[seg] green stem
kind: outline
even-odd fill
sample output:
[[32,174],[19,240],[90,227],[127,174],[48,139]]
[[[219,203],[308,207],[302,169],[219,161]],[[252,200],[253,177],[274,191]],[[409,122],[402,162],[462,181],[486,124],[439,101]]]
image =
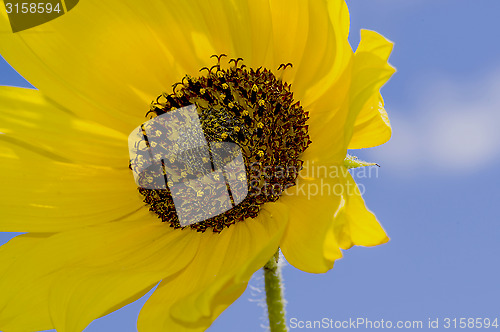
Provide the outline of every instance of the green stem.
[[267,304],[270,329],[271,332],[284,332],[288,331],[286,324],[285,311],[285,301],[283,297],[281,274],[281,270],[278,265],[279,253],[279,249],[276,253],[263,268],[265,281],[266,300]]

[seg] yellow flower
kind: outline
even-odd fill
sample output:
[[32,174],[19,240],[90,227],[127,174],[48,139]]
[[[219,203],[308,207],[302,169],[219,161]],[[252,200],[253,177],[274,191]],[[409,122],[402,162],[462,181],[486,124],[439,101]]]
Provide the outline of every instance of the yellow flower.
[[[242,294],[251,275],[266,263],[279,246],[291,265],[308,272],[319,273],[328,271],[344,250],[354,245],[373,246],[389,240],[373,214],[367,210],[353,180],[342,165],[348,149],[377,146],[389,140],[391,131],[379,90],[395,70],[387,62],[393,45],[375,32],[363,31],[360,45],[354,54],[347,40],[350,19],[344,0],[316,1],[265,0],[237,1],[100,1],[86,0],[59,19],[13,35],[4,10],[0,15],[0,54],[39,90],[5,87],[0,88],[0,165],[2,189],[0,203],[0,231],[26,232],[0,248],[0,330],[8,332],[42,330],[55,328],[59,331],[81,331],[92,321],[135,300],[160,283],[141,311],[138,321],[138,331],[200,331],[206,329],[223,310]],[[187,75],[200,77],[199,68],[213,66],[212,54],[226,54],[235,59],[241,57],[248,69],[267,68],[279,79],[290,85],[293,97],[309,115],[308,134],[312,142],[299,158],[311,169],[320,164],[341,169],[337,176],[302,175],[299,182],[309,188],[327,185],[343,189],[339,193],[311,196],[310,191],[291,188],[274,202],[263,203],[257,216],[225,227],[220,233],[170,227],[149,210],[138,191],[129,168],[127,137],[132,130],[141,124],[152,100]],[[293,63],[293,68],[277,69],[280,64]]]

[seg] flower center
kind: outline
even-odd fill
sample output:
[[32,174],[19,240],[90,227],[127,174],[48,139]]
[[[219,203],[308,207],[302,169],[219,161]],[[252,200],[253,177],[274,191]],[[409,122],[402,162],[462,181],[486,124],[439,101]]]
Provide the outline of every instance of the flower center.
[[[193,190],[198,201],[206,209],[215,211],[220,210],[221,198],[215,193],[229,191],[232,207],[224,212],[187,226],[180,222],[176,210],[179,206],[172,188],[156,189],[139,188],[139,192],[144,196],[144,201],[161,220],[175,228],[190,227],[201,232],[208,230],[219,232],[233,224],[257,216],[263,204],[276,201],[287,188],[295,185],[297,177],[303,163],[299,158],[310,143],[306,122],[308,115],[294,98],[289,85],[278,78],[269,70],[264,68],[252,69],[241,64],[242,59],[231,59],[229,69],[222,69],[220,65],[222,55],[217,57],[218,63],[212,67],[199,70],[205,75],[197,77],[185,76],[182,81],[173,85],[173,94],[162,93],[152,104],[147,116],[157,117],[169,114],[186,106],[195,105],[209,154],[200,159],[212,165],[212,169],[240,160],[243,174],[234,174],[220,173],[227,181],[217,182],[219,173],[213,175],[209,189],[198,189],[188,184],[188,189]],[[149,175],[153,177],[166,178],[167,183],[187,181],[199,177],[191,157],[185,153],[184,160],[193,167],[174,167],[178,175],[175,179],[168,179],[167,173]],[[243,189],[226,183],[237,183],[238,179],[243,181]],[[196,206],[195,202],[183,201],[188,207]],[[239,200],[237,193],[243,191],[247,195]],[[288,65],[282,65],[279,69],[285,70]],[[150,140],[147,144],[156,144]]]

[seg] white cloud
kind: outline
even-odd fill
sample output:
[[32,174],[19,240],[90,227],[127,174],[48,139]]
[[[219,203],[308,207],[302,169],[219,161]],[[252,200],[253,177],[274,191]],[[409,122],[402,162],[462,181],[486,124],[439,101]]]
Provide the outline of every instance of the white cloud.
[[465,78],[455,81],[434,75],[428,75],[419,81],[424,88],[410,99],[418,100],[414,105],[401,105],[388,109],[393,129],[393,138],[383,146],[367,151],[371,160],[380,161],[389,171],[396,171],[407,176],[417,175],[421,171],[438,173],[447,172],[461,174],[480,170],[498,161],[500,156],[500,69],[477,79]]

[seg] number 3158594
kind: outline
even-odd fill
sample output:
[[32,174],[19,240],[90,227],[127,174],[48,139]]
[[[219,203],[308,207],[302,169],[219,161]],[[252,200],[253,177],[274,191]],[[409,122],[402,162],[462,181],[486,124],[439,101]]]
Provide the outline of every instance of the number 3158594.
[[61,11],[59,2],[54,5],[50,3],[45,3],[39,2],[41,3],[14,3],[16,4],[9,3],[5,3],[6,9],[8,14],[14,13],[18,14],[19,13],[29,14],[40,13],[38,14],[55,12],[60,13]]

